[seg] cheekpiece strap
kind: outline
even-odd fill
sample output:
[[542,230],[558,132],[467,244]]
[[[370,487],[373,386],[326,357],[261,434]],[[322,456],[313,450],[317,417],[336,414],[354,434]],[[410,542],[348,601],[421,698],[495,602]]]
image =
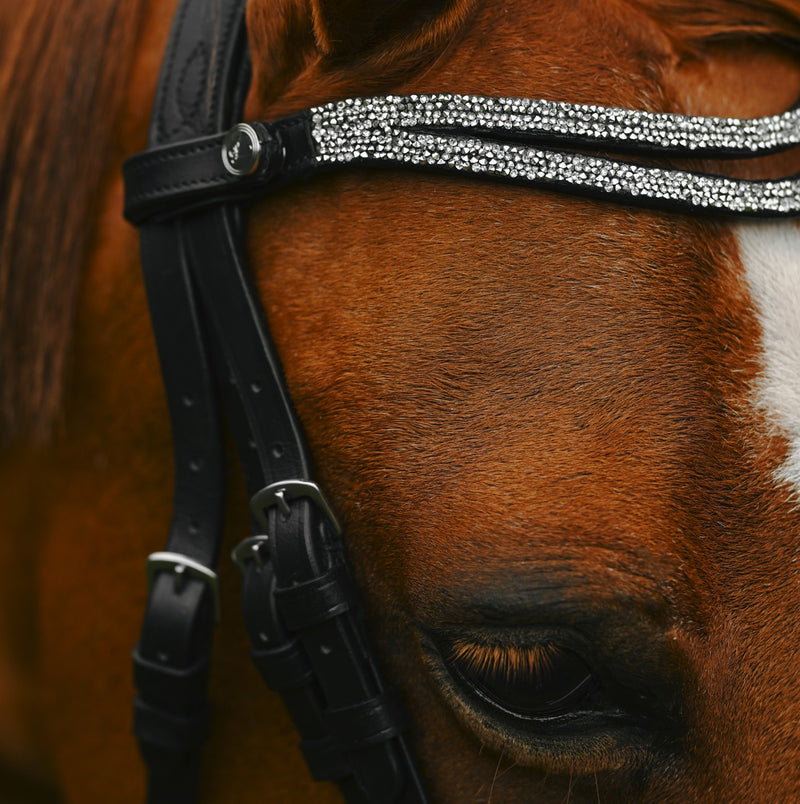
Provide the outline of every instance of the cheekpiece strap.
[[[149,222],[141,228],[140,240],[143,274],[171,418],[174,456],[174,492],[172,520],[165,550],[151,555],[147,562],[148,600],[139,641],[132,657],[137,695],[134,706],[134,730],[148,771],[147,804],[193,804],[197,801],[202,748],[209,728],[210,708],[206,693],[213,627],[219,616],[220,599],[215,567],[222,537],[223,501],[223,448],[214,376],[200,302],[195,292],[192,263],[187,248],[188,223],[178,222],[167,225]],[[242,106],[242,69],[247,70],[243,5],[240,0],[218,0],[206,4],[182,0],[174,20],[160,78],[149,134],[150,147],[159,147],[226,128]]]
[[243,0],[180,0],[162,70],[150,130],[150,149],[126,163],[125,175],[130,218],[141,224],[142,267],[171,417],[175,462],[175,491],[172,525],[165,550],[151,555],[148,564],[149,600],[133,662],[136,688],[134,728],[148,771],[148,804],[194,804],[197,800],[202,747],[208,730],[209,708],[206,693],[213,627],[221,609],[216,567],[222,534],[224,464],[218,407],[224,405],[253,501],[252,533],[233,554],[244,575],[242,609],[253,643],[253,660],[267,682],[280,692],[299,733],[303,750],[317,776],[337,781],[348,802],[418,804],[427,801],[402,729],[402,722],[382,680],[367,640],[336,517],[312,479],[311,460],[243,253],[243,216],[234,202],[249,197],[233,192],[217,198],[217,188],[229,180],[246,188],[272,174],[288,179],[303,176],[311,169],[314,149],[308,113],[268,125],[237,125],[250,79]]

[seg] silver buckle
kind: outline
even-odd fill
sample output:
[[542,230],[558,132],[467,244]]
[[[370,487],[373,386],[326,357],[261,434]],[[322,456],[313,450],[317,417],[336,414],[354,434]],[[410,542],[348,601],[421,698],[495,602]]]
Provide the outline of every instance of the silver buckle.
[[248,563],[255,561],[263,567],[264,561],[260,553],[261,546],[267,544],[269,540],[268,535],[255,535],[247,538],[240,542],[231,552],[231,558],[243,574],[246,572]]
[[285,515],[290,513],[289,501],[302,498],[307,498],[311,500],[318,506],[328,519],[337,534],[341,534],[342,530],[332,510],[319,487],[314,482],[295,480],[288,480],[269,485],[255,494],[251,500],[251,509],[256,519],[266,530],[267,526],[266,510],[274,506],[278,506]]
[[215,617],[215,621],[219,624],[221,617],[221,600],[218,576],[215,572],[204,565],[180,553],[166,552],[157,552],[150,555],[147,560],[147,585],[149,594],[155,581],[156,576],[161,570],[170,569],[174,572],[175,592],[180,593],[185,576],[192,576],[207,583],[212,594]]

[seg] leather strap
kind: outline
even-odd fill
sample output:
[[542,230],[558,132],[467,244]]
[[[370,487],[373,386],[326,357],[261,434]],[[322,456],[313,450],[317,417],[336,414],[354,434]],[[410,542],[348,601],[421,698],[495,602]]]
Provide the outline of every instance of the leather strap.
[[311,121],[309,113],[305,111],[272,123],[253,123],[252,127],[259,137],[261,152],[258,169],[251,175],[242,177],[231,174],[225,167],[221,155],[226,135],[219,134],[148,150],[127,160],[123,167],[126,189],[124,214],[129,221],[137,225],[142,222],[174,218],[199,207],[247,200],[307,175],[314,170],[316,149],[311,134]]
[[278,609],[287,628],[292,631],[297,631],[318,625],[350,610],[354,605],[354,594],[351,590],[349,578],[343,564],[339,564],[324,573],[306,581],[291,586],[278,589],[274,592]]
[[[143,269],[172,420],[175,457],[175,505],[167,552],[151,556],[152,589],[134,662],[137,690],[135,729],[149,770],[149,804],[195,802],[201,749],[209,718],[205,690],[217,591],[214,570],[221,537],[222,455],[217,399],[223,400],[251,494],[258,502],[252,526],[256,545],[265,544],[244,561],[243,609],[257,668],[281,693],[317,775],[336,779],[349,802],[426,801],[399,723],[368,647],[339,532],[312,479],[310,456],[242,253],[243,222],[237,207],[204,194],[221,182],[219,133],[238,119],[249,79],[242,0],[181,0],[156,97],[149,151],[126,164],[126,210],[141,225]],[[312,160],[309,118],[302,114],[258,130],[265,156],[261,171],[287,180],[308,170]]]
[[[204,567],[212,578],[221,540],[223,495],[223,452],[218,410],[207,345],[186,248],[186,222],[166,226],[152,222],[141,228],[141,252],[144,278],[171,417],[175,460],[175,493],[167,550],[174,559],[174,566],[155,573],[139,642],[133,658],[137,695],[133,725],[148,771],[148,804],[191,804],[197,800],[201,750],[208,728],[209,707],[205,691],[216,603],[211,585],[200,578],[187,575],[181,556]],[[246,46],[243,9],[241,0],[222,0],[204,5],[182,0],[174,22],[158,88],[149,139],[152,147],[219,130],[242,106],[243,53]]]

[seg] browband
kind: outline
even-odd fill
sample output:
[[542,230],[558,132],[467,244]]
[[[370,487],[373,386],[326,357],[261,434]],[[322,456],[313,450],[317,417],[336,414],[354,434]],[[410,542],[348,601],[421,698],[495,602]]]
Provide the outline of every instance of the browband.
[[370,165],[391,164],[470,174],[676,210],[762,217],[800,215],[800,176],[757,181],[640,164],[586,152],[599,149],[662,156],[729,158],[755,157],[800,145],[800,109],[757,119],[701,117],[525,99],[493,98],[443,94],[352,98],[316,107],[273,122],[240,123],[227,133],[168,145],[130,158],[124,168],[128,192],[124,214],[133,222],[169,218],[191,209],[230,200],[253,200],[292,180],[325,168],[349,164]]

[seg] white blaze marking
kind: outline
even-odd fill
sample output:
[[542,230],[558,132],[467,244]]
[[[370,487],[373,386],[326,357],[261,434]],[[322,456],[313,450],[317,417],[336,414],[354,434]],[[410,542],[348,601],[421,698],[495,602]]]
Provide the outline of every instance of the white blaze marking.
[[796,496],[800,498],[800,228],[793,222],[742,223],[736,227],[741,258],[762,330],[763,370],[757,381],[755,403],[765,414],[770,422],[789,442],[789,454],[776,472],[776,479],[791,484]]

